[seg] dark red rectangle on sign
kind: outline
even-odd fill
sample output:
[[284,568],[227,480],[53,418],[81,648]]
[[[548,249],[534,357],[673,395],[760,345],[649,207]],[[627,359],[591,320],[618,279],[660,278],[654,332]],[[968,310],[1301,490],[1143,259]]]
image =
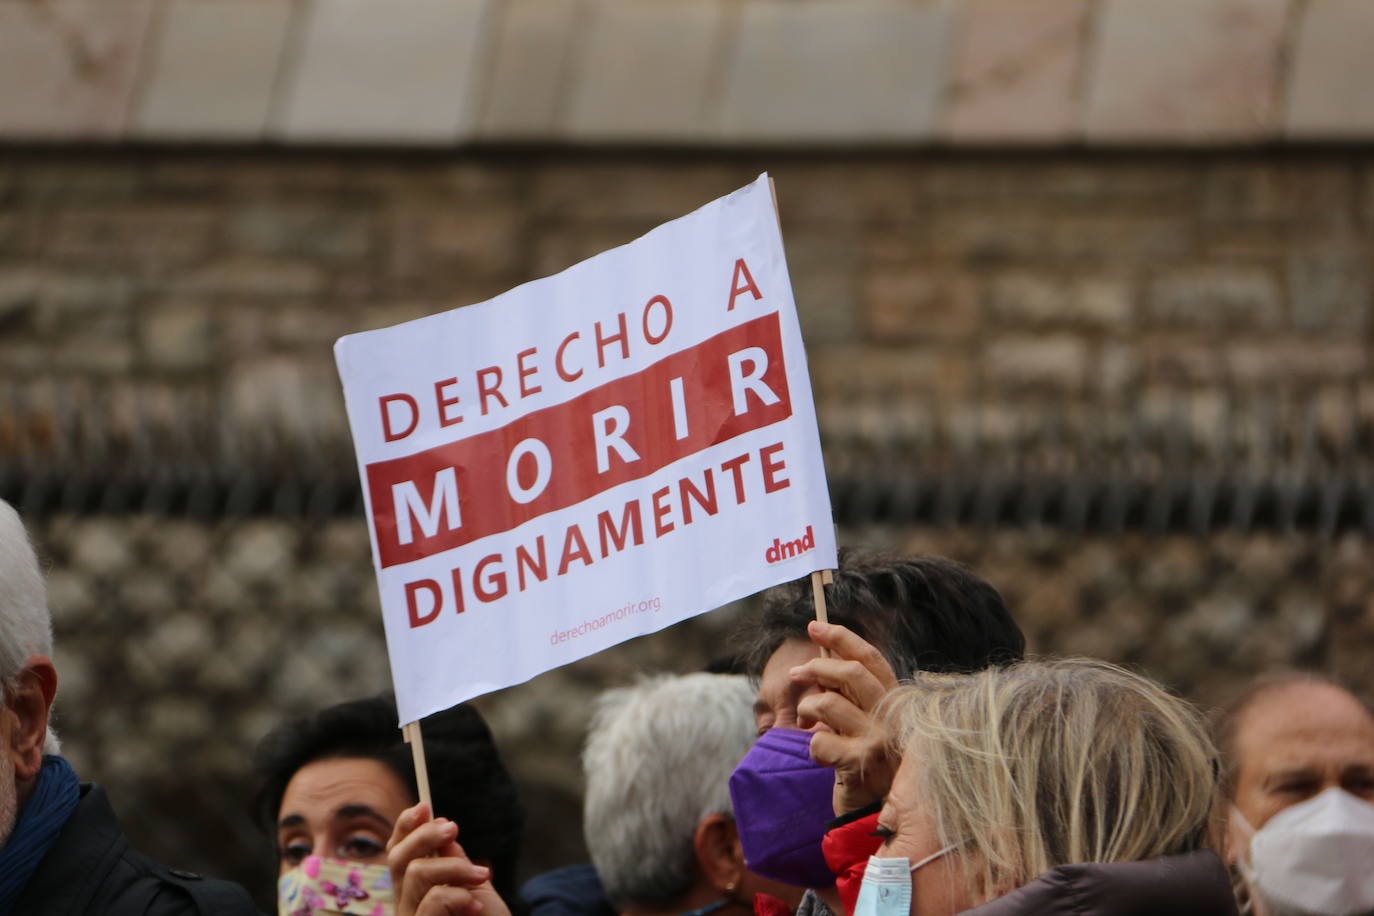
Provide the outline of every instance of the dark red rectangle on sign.
[[[698,451],[788,418],[792,412],[776,312],[731,328],[693,347],[674,353],[636,374],[619,378],[565,402],[533,412],[499,428],[412,455],[366,465],[366,474],[381,565],[387,567],[420,559],[515,527],[535,517],[567,507],[627,481],[637,480]],[[523,504],[512,497],[507,481],[507,463],[515,446],[533,437],[547,450],[547,484]],[[532,488],[538,479],[539,456],[527,453],[516,462],[516,485]],[[622,434],[615,444],[598,448],[596,429]],[[674,379],[682,379],[677,413],[685,413],[685,435],[675,416]],[[624,423],[595,415],[610,408]],[[602,453],[605,469],[598,468],[598,452]]]

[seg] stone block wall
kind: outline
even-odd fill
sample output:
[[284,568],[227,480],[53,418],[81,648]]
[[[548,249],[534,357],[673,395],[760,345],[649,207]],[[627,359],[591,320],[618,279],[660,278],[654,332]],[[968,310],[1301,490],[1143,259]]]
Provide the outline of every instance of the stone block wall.
[[323,474],[348,447],[330,346],[341,335],[481,300],[626,241],[770,170],[774,175],[795,291],[827,442],[837,462],[893,442],[927,468],[1023,454],[1042,413],[1057,416],[1077,455],[1101,454],[1113,467],[1175,447],[1210,469],[1312,474],[1368,460],[1364,441],[1374,404],[1369,350],[1374,216],[1374,162],[1366,151],[1174,154],[580,154],[510,150],[467,155],[146,151],[96,153],[0,149],[0,388],[10,419],[0,433],[36,462],[97,452],[108,467],[127,467],[140,448],[270,456],[285,448]]

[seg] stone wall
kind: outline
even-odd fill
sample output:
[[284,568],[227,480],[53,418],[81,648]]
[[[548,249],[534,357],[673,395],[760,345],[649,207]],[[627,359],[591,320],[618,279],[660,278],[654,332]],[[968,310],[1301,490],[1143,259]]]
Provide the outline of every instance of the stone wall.
[[[329,439],[343,428],[329,346],[340,335],[479,300],[628,240],[770,170],[775,178],[796,296],[821,402],[844,407],[823,418],[838,434],[861,422],[877,391],[930,404],[1148,403],[1150,393],[1179,390],[1240,397],[1260,389],[1293,386],[1331,400],[1367,389],[1374,212],[1374,159],[1364,152],[1164,155],[637,155],[512,152],[462,156],[150,152],[70,153],[0,150],[0,383],[25,387],[29,404],[60,411],[60,399],[38,381],[56,379],[109,402],[99,421],[132,436],[132,424],[192,423],[198,431],[280,424]],[[1195,398],[1197,436],[1207,436],[1206,400]],[[988,417],[988,436],[1007,419]],[[1369,410],[1362,394],[1351,409]]]
[[[1373,686],[1366,661],[1374,632],[1373,554],[1360,518],[1218,516],[1187,534],[1123,514],[1113,533],[1007,523],[934,527],[891,522],[892,485],[997,477],[1026,505],[1039,497],[1024,482],[1049,473],[1072,488],[1099,473],[1124,485],[1182,487],[1189,493],[1229,481],[1339,483],[1357,497],[1371,478],[1370,256],[1374,253],[1374,156],[1369,151],[709,154],[503,150],[457,155],[304,151],[0,150],[0,493],[25,505],[49,567],[63,679],[59,722],[81,771],[109,784],[138,841],[159,855],[266,884],[254,867],[244,772],[253,742],[281,717],[384,687],[387,679],[364,530],[353,515],[156,506],[159,482],[199,468],[300,486],[325,473],[346,481],[352,468],[330,347],[337,336],[480,300],[617,244],[770,171],[774,175],[832,480],[889,482],[860,510],[852,497],[841,514],[843,539],[894,550],[933,550],[969,561],[1006,592],[1036,651],[1087,653],[1132,663],[1210,704],[1253,672],[1288,663],[1324,666]],[[576,752],[591,697],[641,670],[691,670],[718,654],[741,607],[719,612],[480,700],[527,789],[532,810],[530,869],[579,856]],[[106,492],[35,491],[42,475],[87,475],[95,488],[139,484],[144,502],[109,512]]]

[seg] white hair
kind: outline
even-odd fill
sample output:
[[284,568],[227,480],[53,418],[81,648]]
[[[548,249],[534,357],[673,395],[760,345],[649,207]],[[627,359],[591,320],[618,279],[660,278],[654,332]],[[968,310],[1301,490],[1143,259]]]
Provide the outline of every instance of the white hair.
[[664,908],[676,904],[691,888],[697,877],[693,839],[701,818],[714,814],[733,815],[728,788],[729,776],[754,742],[753,692],[744,676],[701,674],[649,677],[633,686],[606,691],[597,700],[583,757],[585,777],[584,830],[588,849],[610,900],[618,907]]
[[[0,499],[0,684],[6,692],[12,689],[14,679],[21,673],[28,658],[34,655],[52,656],[52,628],[45,587],[36,556],[19,515],[6,501]],[[60,750],[56,734],[49,728],[45,744],[45,752],[55,754]]]

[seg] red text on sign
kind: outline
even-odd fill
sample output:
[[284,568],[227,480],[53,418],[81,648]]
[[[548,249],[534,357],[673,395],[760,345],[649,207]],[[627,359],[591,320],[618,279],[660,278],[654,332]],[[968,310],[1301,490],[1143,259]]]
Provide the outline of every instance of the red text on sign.
[[[532,412],[504,426],[406,457],[369,464],[366,470],[380,564],[387,567],[420,559],[515,527],[538,516],[570,506],[627,481],[639,479],[689,455],[788,418],[792,413],[777,313],[771,313],[732,328],[667,357],[637,373],[619,378],[557,405]],[[738,493],[742,489],[739,467],[722,469]],[[667,522],[654,505],[646,522],[660,530]],[[766,487],[786,486],[781,469],[766,477]]]
[[[565,335],[553,352],[553,369],[563,382],[576,382],[595,361],[595,368],[603,370],[614,360],[630,360],[633,351],[662,344],[673,327],[673,305],[665,295],[655,295],[645,302],[636,321],[624,311],[605,321],[596,321],[586,335],[577,330]],[[542,392],[543,371],[547,368],[537,347],[530,347],[515,353],[514,366],[493,365],[477,368],[472,379],[476,390],[469,403],[464,401],[458,375],[433,382],[433,420],[440,429],[463,422],[465,405],[477,408],[482,416]],[[377,399],[383,441],[394,442],[407,438],[432,420],[428,389],[419,397],[403,392],[382,395]],[[749,279],[757,299],[760,295]],[[736,273],[744,262],[737,261]]]
[[[725,507],[741,505],[790,486],[783,442],[737,454],[673,481],[653,491],[597,513],[594,520],[574,521],[559,530],[536,534],[529,542],[517,544],[514,548],[486,554],[469,567],[455,566],[436,577],[410,581],[404,585],[408,627],[414,629],[432,623],[445,613],[462,614],[472,605],[489,604],[551,578],[594,564],[653,539],[669,536],[701,519],[714,516]],[[797,547],[814,548],[813,528],[809,525],[804,539],[784,546],[788,558]]]

